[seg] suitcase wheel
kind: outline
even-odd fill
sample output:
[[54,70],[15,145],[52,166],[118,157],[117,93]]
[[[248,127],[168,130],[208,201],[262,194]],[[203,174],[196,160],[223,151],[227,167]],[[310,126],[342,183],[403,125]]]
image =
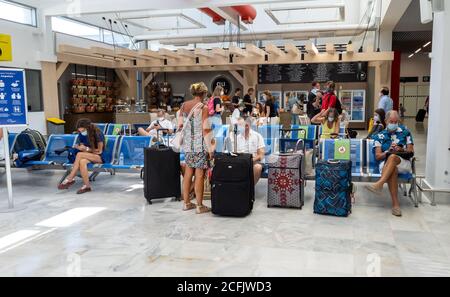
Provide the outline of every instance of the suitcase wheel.
[[148,205],[152,205],[152,202],[150,201],[148,201]]

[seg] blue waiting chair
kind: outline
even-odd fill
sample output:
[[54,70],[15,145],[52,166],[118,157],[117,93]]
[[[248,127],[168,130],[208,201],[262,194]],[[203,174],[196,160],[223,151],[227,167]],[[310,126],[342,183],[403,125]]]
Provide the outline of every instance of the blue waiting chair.
[[[335,160],[352,161],[352,177],[353,181],[361,181],[364,177],[364,147],[362,139],[354,139],[336,140],[328,139],[322,141],[321,146],[321,160]],[[346,148],[350,150],[350,152],[345,152]],[[340,147],[336,146],[340,145]]]
[[106,134],[107,132],[108,126],[111,124],[105,123],[95,123],[95,124],[100,131],[102,131],[103,134]]
[[108,135],[128,135],[130,134],[131,126],[128,124],[109,124],[108,126],[105,134]]
[[32,167],[32,169],[63,169],[67,166],[68,160],[68,152],[66,151],[61,154],[56,154],[56,151],[68,147],[73,147],[77,140],[79,134],[69,134],[65,135],[52,135],[48,138],[47,145],[45,151],[43,160],[39,161],[30,161],[26,163],[23,167]]
[[[139,170],[144,167],[144,149],[148,147],[152,144],[152,137],[123,136],[121,137],[117,152],[117,164],[112,165],[112,169],[122,171],[131,171],[139,169]],[[121,157],[120,159],[121,154],[123,157],[123,164],[119,164]]]

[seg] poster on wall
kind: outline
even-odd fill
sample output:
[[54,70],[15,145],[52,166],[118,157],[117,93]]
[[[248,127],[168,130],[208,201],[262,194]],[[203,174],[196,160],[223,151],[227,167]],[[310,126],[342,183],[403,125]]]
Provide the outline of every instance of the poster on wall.
[[12,69],[0,68],[0,126],[18,126],[27,125],[27,101],[25,79],[25,71],[21,69]]

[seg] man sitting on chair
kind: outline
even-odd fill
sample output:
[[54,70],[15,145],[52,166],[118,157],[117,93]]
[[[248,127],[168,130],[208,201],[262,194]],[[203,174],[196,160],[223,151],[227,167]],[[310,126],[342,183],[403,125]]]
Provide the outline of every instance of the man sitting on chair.
[[137,133],[141,136],[149,136],[156,137],[158,133],[158,130],[167,130],[163,132],[170,134],[173,134],[174,130],[172,123],[172,122],[165,118],[165,111],[163,110],[158,110],[157,116],[158,118],[157,120],[153,121],[147,129],[139,128]]
[[[251,123],[250,119],[244,120],[243,118],[239,118],[237,126],[238,127],[237,146],[237,153],[247,153],[253,155],[253,160],[254,166],[253,170],[254,174],[254,180],[255,186],[261,177],[263,169],[263,165],[262,162],[264,161],[265,153],[265,145],[264,140],[261,134],[251,129]],[[230,136],[227,140],[227,150],[234,153],[234,145],[235,137],[233,131]]]
[[400,120],[399,114],[395,111],[389,111],[386,117],[387,128],[377,135],[374,136],[375,144],[375,149],[376,159],[381,162],[380,165],[380,171],[382,175],[379,181],[371,186],[367,186],[368,190],[376,194],[381,195],[381,192],[385,183],[388,184],[393,204],[392,214],[399,217],[402,216],[398,198],[398,174],[412,173],[412,165],[410,159],[414,152],[414,147],[413,138],[410,132],[406,127],[399,124]]

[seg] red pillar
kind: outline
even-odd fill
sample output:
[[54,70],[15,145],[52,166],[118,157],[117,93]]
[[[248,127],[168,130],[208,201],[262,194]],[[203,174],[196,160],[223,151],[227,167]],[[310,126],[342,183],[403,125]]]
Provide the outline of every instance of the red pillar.
[[393,99],[394,103],[394,108],[395,110],[399,110],[400,85],[400,81],[401,61],[401,52],[399,51],[395,51],[394,54],[394,59],[392,63],[391,74],[391,85],[390,90],[391,98]]

